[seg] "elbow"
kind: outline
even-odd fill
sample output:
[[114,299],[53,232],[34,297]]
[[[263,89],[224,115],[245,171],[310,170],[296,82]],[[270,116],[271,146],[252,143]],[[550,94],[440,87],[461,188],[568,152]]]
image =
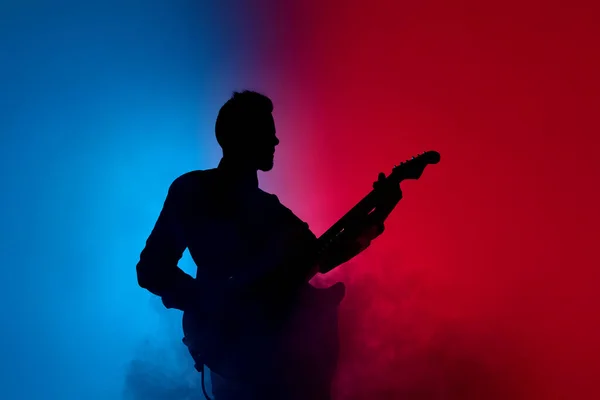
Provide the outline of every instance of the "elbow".
[[136,265],[137,282],[140,287],[149,291],[156,294],[156,289],[157,283],[156,274],[151,266],[141,261]]
[[137,282],[140,287],[144,289],[148,289],[149,283],[148,285],[148,280],[146,270],[141,262],[136,265]]

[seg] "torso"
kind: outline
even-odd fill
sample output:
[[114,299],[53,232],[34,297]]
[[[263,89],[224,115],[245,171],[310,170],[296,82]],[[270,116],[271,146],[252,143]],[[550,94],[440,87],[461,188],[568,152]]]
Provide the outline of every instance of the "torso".
[[[297,367],[303,364],[312,368],[325,368],[329,371],[337,358],[337,307],[343,295],[328,294],[326,289],[316,289],[306,283],[301,295],[289,314],[277,317],[287,317],[286,322],[274,324],[247,313],[236,321],[225,316],[219,330],[219,323],[192,312],[185,312],[183,321],[187,344],[195,358],[225,376],[269,370],[273,371],[282,370],[282,366],[294,359]],[[185,207],[185,231],[191,256],[198,267],[197,279],[212,279],[216,283],[233,275],[241,269],[251,264],[250,260],[264,252],[274,252],[281,249],[274,249],[271,243],[281,230],[292,228],[302,231],[308,241],[316,239],[305,224],[280,203],[276,197],[257,188],[237,194],[219,181],[218,170],[193,172]],[[306,361],[298,364],[299,356]]]

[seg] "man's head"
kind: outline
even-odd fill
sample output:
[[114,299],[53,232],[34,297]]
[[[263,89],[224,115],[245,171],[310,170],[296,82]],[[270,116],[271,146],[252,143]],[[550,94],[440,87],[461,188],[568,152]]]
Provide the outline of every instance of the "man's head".
[[232,97],[221,107],[216,121],[215,130],[216,138],[223,151],[224,157],[234,160],[240,164],[256,170],[268,171],[272,169],[275,149],[279,142],[276,133],[274,121],[272,114],[273,104],[269,98],[259,93],[251,91],[234,92]]

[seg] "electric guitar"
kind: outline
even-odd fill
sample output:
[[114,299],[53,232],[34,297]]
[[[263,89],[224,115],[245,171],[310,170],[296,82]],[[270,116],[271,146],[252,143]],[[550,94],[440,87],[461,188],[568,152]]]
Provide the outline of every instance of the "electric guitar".
[[[362,229],[369,216],[382,205],[384,193],[376,187],[318,238],[318,249],[286,266],[287,273],[278,275],[276,271],[260,271],[253,275],[226,283],[227,289],[232,295],[227,307],[219,308],[216,301],[213,313],[186,311],[183,318],[184,341],[197,364],[203,364],[224,376],[235,377],[244,376],[251,380],[253,375],[280,369],[288,356],[285,349],[293,348],[301,352],[314,352],[319,361],[309,368],[321,367],[333,373],[337,356],[337,308],[344,294],[336,286],[326,289],[317,289],[307,283],[317,274],[328,272],[315,267],[321,257],[344,235],[352,235]],[[427,151],[411,158],[394,167],[385,180],[388,184],[397,184],[408,179],[419,179],[427,166],[439,163],[440,155],[434,151]]]

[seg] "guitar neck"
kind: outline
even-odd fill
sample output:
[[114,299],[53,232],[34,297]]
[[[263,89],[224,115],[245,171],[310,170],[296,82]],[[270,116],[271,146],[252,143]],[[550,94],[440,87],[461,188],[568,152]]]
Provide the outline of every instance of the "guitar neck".
[[378,194],[372,189],[369,193],[325,232],[318,239],[323,243],[329,243],[344,231],[358,227],[376,207]]
[[[358,227],[364,222],[367,217],[377,206],[380,200],[379,194],[373,189],[360,201],[331,227],[324,234],[319,237],[319,241],[325,244],[329,243],[344,231]],[[439,153],[434,151],[426,151],[394,167],[391,173],[385,179],[395,184],[399,184],[406,179],[419,179],[427,165],[432,164],[437,164],[440,159]]]
[[[382,198],[386,193],[372,189],[368,194],[318,238],[319,244],[317,252],[311,254],[299,261],[302,266],[294,269],[296,273],[293,278],[297,278],[306,282],[320,272],[319,260],[323,251],[327,251],[327,247],[342,234],[351,238],[356,234],[360,234],[365,227],[372,212],[380,212],[377,218],[381,217],[386,218],[396,204],[398,200]],[[403,181],[407,179],[419,179],[426,166],[430,164],[437,164],[440,159],[440,154],[432,150],[418,155],[394,167],[390,175],[384,178],[387,182],[399,185]],[[291,281],[298,281],[297,279]]]

